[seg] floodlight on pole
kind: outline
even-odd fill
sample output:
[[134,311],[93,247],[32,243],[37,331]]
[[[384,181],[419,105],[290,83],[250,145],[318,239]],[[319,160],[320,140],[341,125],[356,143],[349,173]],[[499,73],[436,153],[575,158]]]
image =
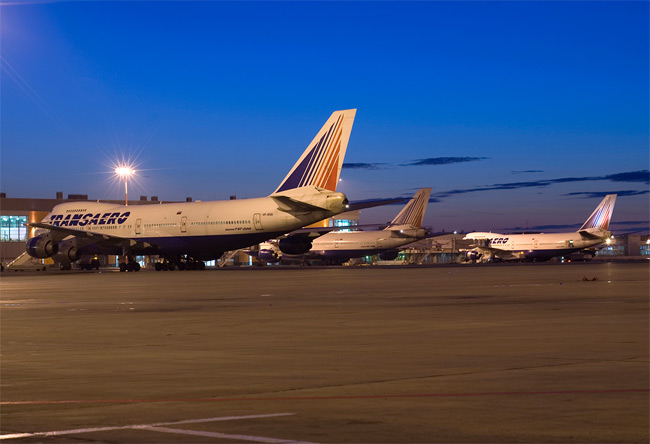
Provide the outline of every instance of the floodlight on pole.
[[128,178],[135,174],[135,170],[128,166],[119,166],[115,168],[115,174],[119,176],[124,178],[125,190],[125,206],[128,206]]

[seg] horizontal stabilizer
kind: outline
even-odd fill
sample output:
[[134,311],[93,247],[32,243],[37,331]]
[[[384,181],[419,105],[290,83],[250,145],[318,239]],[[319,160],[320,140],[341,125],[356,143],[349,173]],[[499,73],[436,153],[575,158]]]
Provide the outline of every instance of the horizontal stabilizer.
[[294,199],[288,196],[278,195],[272,195],[271,197],[278,205],[278,210],[286,212],[308,212],[313,211],[324,210],[326,209],[298,200]]
[[579,230],[579,233],[582,237],[590,239],[603,239],[609,237],[610,233],[604,230],[596,228],[596,229],[589,228],[587,229]]

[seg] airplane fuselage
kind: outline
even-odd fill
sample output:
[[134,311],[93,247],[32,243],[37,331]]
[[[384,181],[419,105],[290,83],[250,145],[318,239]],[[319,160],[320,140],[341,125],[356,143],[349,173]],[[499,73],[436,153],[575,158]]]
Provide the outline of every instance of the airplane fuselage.
[[[248,246],[326,218],[337,212],[329,210],[302,212],[278,210],[278,203],[270,197],[224,201],[175,203],[127,206],[92,202],[71,202],[58,205],[45,218],[43,222],[80,231],[120,238],[130,239],[136,243],[129,247],[129,254],[158,254],[165,255],[188,254],[203,258],[217,258],[225,251]],[[122,254],[122,248],[114,245],[104,245],[100,242],[80,247],[80,253],[91,253]],[[38,228],[37,235],[48,230]]]
[[398,229],[391,229],[372,231],[336,232],[328,233],[314,240],[311,248],[310,253],[329,258],[348,258],[368,256],[395,249],[420,239],[424,238],[425,234],[424,230],[412,227],[406,227],[402,230]]

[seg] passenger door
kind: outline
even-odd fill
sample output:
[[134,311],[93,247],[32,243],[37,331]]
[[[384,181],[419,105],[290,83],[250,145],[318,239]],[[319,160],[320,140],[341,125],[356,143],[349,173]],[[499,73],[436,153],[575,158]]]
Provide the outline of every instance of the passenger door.
[[183,216],[181,219],[180,228],[181,233],[186,233],[187,229],[187,216]]
[[135,229],[135,234],[137,235],[141,234],[142,221],[139,217],[137,220],[136,218]]
[[259,213],[254,213],[253,217],[253,221],[255,229],[257,230],[261,230],[263,229],[261,221],[261,214]]

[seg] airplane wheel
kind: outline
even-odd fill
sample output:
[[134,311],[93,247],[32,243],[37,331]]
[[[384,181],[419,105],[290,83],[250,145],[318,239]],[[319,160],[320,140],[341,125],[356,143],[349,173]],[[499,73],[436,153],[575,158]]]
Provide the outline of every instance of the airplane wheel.
[[127,264],[125,263],[120,263],[119,266],[120,272],[126,272],[127,270]]
[[154,269],[157,271],[161,271],[162,269],[162,264],[160,262],[156,262],[154,266]]
[[199,261],[198,264],[198,269],[201,270],[205,270],[205,263],[203,261]]
[[137,272],[140,271],[141,267],[139,263],[137,262],[135,262],[133,266],[133,271]]

